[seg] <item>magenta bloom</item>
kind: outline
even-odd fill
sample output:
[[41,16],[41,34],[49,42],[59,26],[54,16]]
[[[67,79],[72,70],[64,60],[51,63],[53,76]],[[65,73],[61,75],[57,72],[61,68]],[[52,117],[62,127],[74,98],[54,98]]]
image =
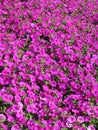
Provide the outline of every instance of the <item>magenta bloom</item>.
[[17,125],[19,124],[14,124],[11,128],[11,130],[20,130],[19,126]]
[[0,120],[5,121],[6,120],[6,116],[4,114],[0,114]]
[[12,95],[4,94],[3,94],[2,98],[5,102],[12,103],[13,96]]
[[72,123],[76,122],[76,117],[71,115],[71,116],[68,117],[67,121],[72,124]]
[[96,130],[94,126],[93,125],[89,125],[88,128],[88,130]]
[[68,122],[66,122],[66,126],[69,128],[72,128],[73,124]]
[[94,109],[94,111],[97,115],[98,113],[98,106],[95,106]]
[[83,123],[84,121],[84,117],[82,116],[78,116],[77,120],[79,123]]

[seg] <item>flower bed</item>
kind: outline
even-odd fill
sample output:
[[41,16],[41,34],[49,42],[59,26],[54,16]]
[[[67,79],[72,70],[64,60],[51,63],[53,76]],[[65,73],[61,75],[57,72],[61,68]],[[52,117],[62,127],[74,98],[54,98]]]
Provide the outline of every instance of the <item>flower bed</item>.
[[98,1],[96,0],[65,0],[20,0],[1,0],[0,3],[0,130],[98,130]]

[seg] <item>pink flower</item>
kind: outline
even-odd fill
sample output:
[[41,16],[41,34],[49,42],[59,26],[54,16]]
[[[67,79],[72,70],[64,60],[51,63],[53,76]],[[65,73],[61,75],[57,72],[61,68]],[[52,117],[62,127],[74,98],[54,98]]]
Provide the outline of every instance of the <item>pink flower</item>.
[[96,130],[94,126],[93,125],[89,125],[88,128],[88,130]]
[[0,114],[0,120],[6,121],[4,120],[6,120],[6,116],[4,114]]
[[2,98],[5,102],[12,103],[13,96],[8,94],[4,94],[3,93]]
[[74,115],[73,117],[72,115],[68,117],[67,121],[72,124],[73,123],[77,120],[76,119]]
[[23,104],[20,102],[18,102],[18,105],[20,110],[23,109]]
[[13,105],[12,108],[13,112],[17,112],[15,111],[19,110],[19,106],[17,105]]
[[57,123],[56,122],[53,130],[60,130],[60,125]]
[[24,114],[22,110],[17,110],[16,115],[16,117],[20,118],[18,117],[23,117],[23,113]]
[[7,122],[14,122],[15,121],[13,117],[9,115],[7,120],[9,121]]
[[93,108],[89,108],[88,107],[87,112],[89,115],[93,115],[94,113],[94,109]]
[[73,124],[68,122],[66,122],[66,126],[69,128],[72,128]]
[[79,123],[83,123],[84,121],[84,117],[82,116],[78,116],[77,120]]
[[0,126],[1,130],[8,130],[8,126],[4,124],[0,124]]
[[11,130],[20,130],[19,126],[16,124],[14,124],[11,128]]
[[35,105],[28,105],[27,108],[28,113],[29,112],[36,113],[38,109],[39,108],[35,107]]
[[82,127],[80,127],[79,130],[86,130],[86,128]]
[[92,90],[92,94],[96,97],[98,97],[98,89],[97,88],[93,88]]
[[17,94],[18,95],[14,95],[16,96],[14,97],[16,102],[17,102],[21,101],[21,97]]
[[95,106],[94,109],[94,111],[97,115],[98,113],[98,106]]

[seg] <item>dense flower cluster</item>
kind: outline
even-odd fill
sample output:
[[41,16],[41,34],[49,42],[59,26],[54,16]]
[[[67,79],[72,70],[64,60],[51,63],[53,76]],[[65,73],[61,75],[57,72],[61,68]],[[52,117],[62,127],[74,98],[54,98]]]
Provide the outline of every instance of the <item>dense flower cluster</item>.
[[0,0],[0,130],[98,130],[98,0]]

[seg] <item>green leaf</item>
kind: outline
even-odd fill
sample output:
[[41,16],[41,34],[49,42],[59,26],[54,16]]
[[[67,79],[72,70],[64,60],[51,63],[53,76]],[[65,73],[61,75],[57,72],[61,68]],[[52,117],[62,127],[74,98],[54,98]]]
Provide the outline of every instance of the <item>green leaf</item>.
[[32,119],[36,120],[37,122],[38,118],[38,115],[34,113],[35,114],[30,113],[29,114],[26,110],[25,115],[27,119],[27,120]]
[[68,130],[68,128],[63,128],[60,130]]
[[67,77],[70,72],[67,67],[65,69],[64,67],[64,72]]
[[21,125],[21,130],[28,130],[28,127],[23,125]]
[[91,122],[95,127],[97,130],[98,128],[98,119],[94,118],[93,118]]
[[74,37],[73,39],[72,37],[69,43],[69,45],[73,45],[75,41]]
[[87,55],[88,46],[83,46],[82,49],[82,54],[83,56]]
[[45,83],[47,85],[49,85],[49,81],[46,80]]

